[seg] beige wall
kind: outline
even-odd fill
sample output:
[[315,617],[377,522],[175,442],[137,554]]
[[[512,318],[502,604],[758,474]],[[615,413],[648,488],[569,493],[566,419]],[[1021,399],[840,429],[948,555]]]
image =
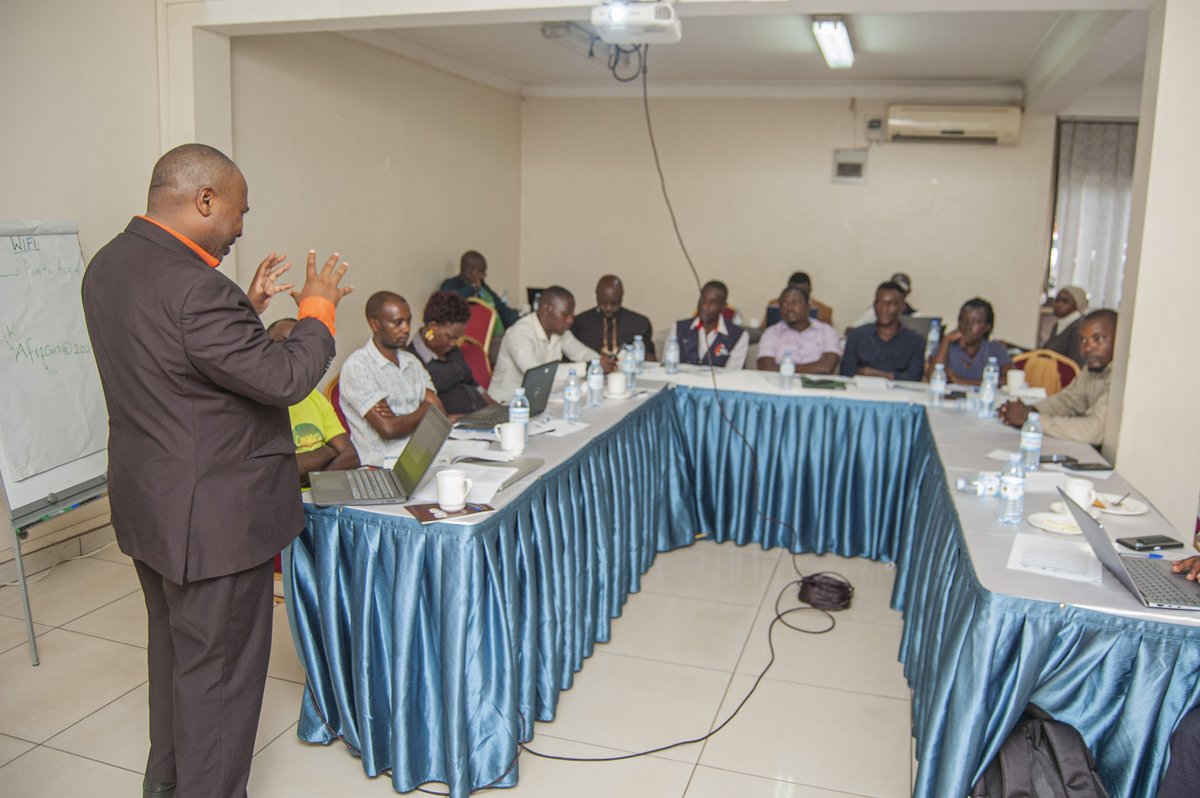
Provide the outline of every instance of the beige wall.
[[[797,268],[811,272],[817,297],[834,307],[836,326],[846,326],[872,302],[874,286],[895,271],[907,271],[914,280],[913,305],[952,319],[963,301],[977,294],[992,300],[997,312],[996,335],[1027,345],[1033,342],[1047,253],[1055,122],[1052,117],[1026,116],[1021,143],[1013,147],[953,144],[888,144],[870,148],[866,186],[832,185],[832,149],[854,146],[855,119],[843,101],[719,99],[652,99],[655,133],[681,230],[703,280],[719,278],[730,284],[732,304],[756,317]],[[533,286],[560,280],[578,294],[580,307],[591,307],[596,276],[610,270],[626,280],[628,305],[649,315],[657,328],[692,311],[696,294],[660,195],[639,100],[530,99],[525,102],[522,173],[522,279]],[[859,121],[884,109],[860,108]]]
[[79,222],[81,243],[86,259],[124,228],[131,216],[144,211],[150,171],[159,153],[155,0],[4,0],[0,14],[0,173],[4,176],[0,199],[0,218],[68,218]]
[[[348,280],[356,290],[339,309],[337,370],[342,359],[370,337],[362,311],[368,295],[380,289],[396,290],[408,298],[417,322],[426,300],[444,278],[458,272],[457,259],[465,249],[476,248],[489,258],[489,281],[498,291],[517,287],[520,177],[520,99],[333,34],[238,38],[232,48],[234,154],[249,180],[251,212],[239,244],[239,283],[245,285],[259,260],[272,249],[288,252],[298,272],[310,247],[324,257],[336,249],[352,265]],[[284,296],[268,310],[267,320],[294,314],[294,303]]]

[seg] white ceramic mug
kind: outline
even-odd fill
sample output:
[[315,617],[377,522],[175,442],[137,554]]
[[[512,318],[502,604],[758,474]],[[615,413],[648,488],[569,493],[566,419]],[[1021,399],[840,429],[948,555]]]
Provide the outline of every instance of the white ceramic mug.
[[627,377],[623,372],[619,371],[610,372],[606,377],[606,393],[615,396],[622,396],[626,394],[628,390]]
[[446,469],[437,473],[436,477],[437,495],[437,503],[442,510],[449,513],[458,512],[465,507],[467,496],[472,486],[472,482],[466,475],[464,471],[457,469]]
[[1023,389],[1026,386],[1025,373],[1022,369],[1012,368],[1007,372],[1006,379],[1007,390],[1011,394],[1015,394]]
[[1090,509],[1097,496],[1094,484],[1091,480],[1078,477],[1066,477],[1064,488],[1064,492],[1075,502],[1086,510]]
[[524,424],[513,422],[505,422],[495,425],[494,431],[499,440],[500,446],[503,451],[518,455],[522,453],[526,442],[525,437],[526,429]]

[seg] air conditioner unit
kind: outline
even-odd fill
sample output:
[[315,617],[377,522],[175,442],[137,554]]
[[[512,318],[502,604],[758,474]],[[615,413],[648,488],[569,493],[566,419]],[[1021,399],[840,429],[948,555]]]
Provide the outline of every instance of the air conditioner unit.
[[645,2],[616,0],[592,8],[591,23],[605,43],[612,45],[667,44],[681,41],[681,26],[672,4],[673,0],[659,0],[655,2]]
[[1006,106],[947,106],[894,105],[887,107],[886,138],[890,141],[966,141],[1005,144],[1015,144],[1019,140],[1021,116],[1021,108]]

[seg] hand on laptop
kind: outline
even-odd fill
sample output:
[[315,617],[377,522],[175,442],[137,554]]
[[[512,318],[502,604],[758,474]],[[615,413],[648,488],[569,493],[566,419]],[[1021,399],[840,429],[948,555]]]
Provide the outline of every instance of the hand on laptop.
[[1172,570],[1176,573],[1186,573],[1186,579],[1193,581],[1200,580],[1200,555],[1196,555],[1177,561],[1172,564]]

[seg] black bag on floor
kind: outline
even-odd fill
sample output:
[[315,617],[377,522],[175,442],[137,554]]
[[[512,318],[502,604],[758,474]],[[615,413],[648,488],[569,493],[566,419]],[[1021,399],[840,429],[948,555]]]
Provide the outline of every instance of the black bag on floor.
[[1110,798],[1097,773],[1096,763],[1079,732],[1073,726],[1053,719],[1036,705],[1030,704],[971,792],[971,798]]

